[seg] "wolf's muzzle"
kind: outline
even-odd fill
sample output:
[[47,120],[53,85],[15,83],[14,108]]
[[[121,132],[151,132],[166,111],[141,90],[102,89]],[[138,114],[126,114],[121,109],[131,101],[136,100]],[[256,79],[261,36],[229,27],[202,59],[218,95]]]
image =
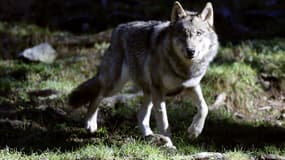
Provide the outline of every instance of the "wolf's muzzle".
[[186,57],[190,59],[194,57],[195,51],[194,49],[190,48],[186,48]]

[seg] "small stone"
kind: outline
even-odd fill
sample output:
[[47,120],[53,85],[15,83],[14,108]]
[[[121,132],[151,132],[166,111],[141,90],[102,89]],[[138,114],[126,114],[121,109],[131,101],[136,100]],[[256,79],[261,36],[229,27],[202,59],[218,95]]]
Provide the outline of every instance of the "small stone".
[[262,80],[261,81],[260,80],[261,84],[264,88],[265,89],[267,90],[270,89],[271,84],[270,81],[266,81]]
[[170,138],[166,136],[159,134],[151,134],[153,135],[149,135],[145,137],[145,140],[149,142],[150,144],[154,144],[162,147],[165,148],[173,150],[176,150],[176,148],[173,144]]
[[282,119],[285,119],[285,113],[282,113],[281,115]]
[[276,121],[276,125],[281,127],[282,125],[283,127],[283,122],[282,122],[278,120]]
[[267,154],[269,155],[264,155],[261,157],[260,158],[260,159],[265,160],[285,160],[285,157],[277,155],[271,154]]
[[37,61],[49,64],[52,63],[53,63],[57,56],[57,54],[56,52],[49,43],[42,43],[40,44],[35,46],[31,48],[26,49],[22,52],[19,55],[20,58],[24,58],[29,60],[32,61]]
[[208,152],[200,152],[202,153],[198,153],[193,155],[193,159],[198,160],[208,160],[212,159],[217,160],[224,160],[225,158],[223,154],[222,153]]

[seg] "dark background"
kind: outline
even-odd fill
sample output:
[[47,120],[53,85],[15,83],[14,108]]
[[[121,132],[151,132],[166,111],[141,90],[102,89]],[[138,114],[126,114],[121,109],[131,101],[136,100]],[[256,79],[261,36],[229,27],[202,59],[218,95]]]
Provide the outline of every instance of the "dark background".
[[[120,23],[136,20],[168,20],[170,16],[173,0],[48,0],[0,0],[0,20],[10,22],[21,22],[31,24],[35,24],[43,27],[47,27],[52,30],[59,30],[70,31],[74,33],[85,34],[97,32],[113,27]],[[244,39],[257,38],[285,37],[285,0],[216,0],[211,3],[213,3],[215,14],[215,26],[221,41],[236,41]],[[197,11],[201,11],[207,1],[203,0],[181,0],[182,5],[187,9]]]

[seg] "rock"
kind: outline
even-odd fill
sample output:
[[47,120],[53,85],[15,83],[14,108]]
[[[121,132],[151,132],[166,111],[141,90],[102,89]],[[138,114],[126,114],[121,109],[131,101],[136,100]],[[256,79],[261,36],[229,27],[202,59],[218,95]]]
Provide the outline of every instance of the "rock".
[[55,50],[53,48],[49,43],[42,43],[40,44],[35,46],[31,48],[26,49],[22,52],[19,55],[20,58],[29,59],[27,60],[33,61],[37,61],[50,64],[51,63],[53,63],[57,56],[57,54]]
[[283,122],[278,120],[274,123],[278,126],[281,127],[283,126]]
[[285,113],[284,113],[281,115],[282,119],[285,119]]
[[151,144],[152,144],[163,147],[164,148],[172,150],[176,150],[176,148],[172,143],[171,139],[169,137],[159,134],[151,134],[153,135],[149,135],[145,137],[145,140],[149,142]]
[[285,157],[283,156],[271,154],[267,154],[269,155],[264,155],[258,158],[261,160],[285,160]]
[[262,86],[263,87],[265,88],[263,89],[269,90],[271,85],[270,81],[266,81],[262,80],[260,82]]
[[198,160],[210,160],[212,159],[217,160],[224,160],[225,158],[223,154],[222,153],[208,152],[203,152],[195,154],[191,157],[193,157],[193,159]]
[[173,159],[178,160],[190,160],[188,159],[195,160],[222,160],[226,159],[224,154],[215,152],[203,152],[195,154],[191,155],[181,156],[177,156]]

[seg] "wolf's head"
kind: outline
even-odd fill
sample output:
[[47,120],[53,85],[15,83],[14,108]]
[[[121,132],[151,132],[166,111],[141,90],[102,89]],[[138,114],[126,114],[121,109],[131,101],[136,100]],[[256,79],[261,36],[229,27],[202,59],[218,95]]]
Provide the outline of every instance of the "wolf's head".
[[171,19],[171,41],[175,52],[180,56],[187,61],[190,60],[197,60],[201,59],[212,50],[213,45],[217,45],[217,36],[214,30],[213,24],[214,22],[214,14],[212,4],[208,2],[204,8],[201,13],[196,13],[187,11],[183,9],[179,2],[175,2],[172,10]]

